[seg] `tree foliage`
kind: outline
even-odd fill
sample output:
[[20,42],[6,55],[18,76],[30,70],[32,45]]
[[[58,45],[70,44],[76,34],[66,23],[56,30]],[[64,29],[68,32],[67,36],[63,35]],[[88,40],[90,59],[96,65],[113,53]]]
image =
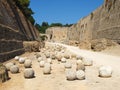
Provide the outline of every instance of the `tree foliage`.
[[40,26],[37,22],[35,25],[35,26],[39,31],[41,33],[45,33],[47,28],[52,27],[69,27],[73,25],[74,24],[66,24],[64,25],[60,23],[51,23],[49,26],[48,22],[42,22],[42,24]]
[[15,2],[16,6],[20,7],[19,8],[23,13],[28,20],[33,24],[35,23],[35,21],[32,15],[34,14],[34,13],[30,7],[29,9],[30,1],[31,0],[12,0]]

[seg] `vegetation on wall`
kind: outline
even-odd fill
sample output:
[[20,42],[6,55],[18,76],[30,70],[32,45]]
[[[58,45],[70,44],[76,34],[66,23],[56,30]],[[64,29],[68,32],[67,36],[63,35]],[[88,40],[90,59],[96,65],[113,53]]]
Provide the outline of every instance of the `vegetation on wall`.
[[13,0],[18,8],[22,11],[26,18],[34,25],[35,21],[32,15],[34,14],[34,13],[30,7],[29,9],[30,1],[31,0]]

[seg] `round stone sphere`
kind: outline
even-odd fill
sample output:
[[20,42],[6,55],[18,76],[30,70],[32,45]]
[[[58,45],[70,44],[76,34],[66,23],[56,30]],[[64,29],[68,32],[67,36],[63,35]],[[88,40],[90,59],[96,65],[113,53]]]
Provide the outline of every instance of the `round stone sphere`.
[[14,65],[10,67],[10,72],[13,74],[19,73],[19,67],[16,65]]
[[58,54],[57,53],[56,58],[58,61],[61,61],[62,57],[62,55]]
[[38,59],[38,63],[39,62],[43,60],[43,57],[39,57]]
[[44,67],[50,67],[48,68],[52,69],[51,66],[51,64],[50,63],[46,63],[45,62]]
[[70,59],[70,55],[68,54],[66,54],[65,53],[64,58],[69,59]]
[[45,65],[43,69],[43,74],[51,74],[51,68],[52,67]]
[[6,64],[5,65],[5,66],[7,69],[9,71],[12,65],[13,67],[14,63],[10,62]]
[[112,71],[113,73],[112,67],[108,66],[103,66],[99,68],[99,76],[101,77],[108,78],[106,77],[111,77],[112,75]]
[[61,61],[61,63],[66,63],[66,58],[62,58]]
[[76,57],[77,60],[82,60],[84,58],[82,56],[78,55]]
[[81,60],[77,60],[76,63],[78,65],[82,63],[83,65],[83,61]]
[[70,62],[66,62],[65,64],[65,68],[68,69],[72,68],[72,64]]
[[21,57],[19,59],[19,63],[22,64],[24,64],[25,60],[25,58]]
[[14,60],[15,59],[17,61],[18,61],[20,57],[19,56],[15,56]]
[[42,56],[40,55],[42,54],[38,53],[36,54],[36,58],[38,58]]
[[81,60],[77,60],[76,66],[76,70],[81,70],[85,71],[85,67],[83,62]]
[[85,78],[85,72],[83,70],[79,70],[76,72],[76,76],[78,80],[84,80]]
[[83,62],[85,66],[92,66],[93,64],[93,60],[89,58],[83,58]]
[[40,67],[44,67],[45,61],[40,61],[39,65]]
[[46,58],[50,58],[50,53],[48,52],[45,53]]
[[66,73],[66,79],[72,81],[76,79],[76,71],[72,70],[67,70]]
[[34,70],[30,68],[31,69],[25,69],[24,73],[24,77],[27,78],[34,78],[34,74],[35,74]]
[[32,65],[32,61],[30,60],[25,60],[24,65],[25,68],[31,68]]
[[53,59],[49,58],[47,60],[48,63],[52,64],[52,60]]

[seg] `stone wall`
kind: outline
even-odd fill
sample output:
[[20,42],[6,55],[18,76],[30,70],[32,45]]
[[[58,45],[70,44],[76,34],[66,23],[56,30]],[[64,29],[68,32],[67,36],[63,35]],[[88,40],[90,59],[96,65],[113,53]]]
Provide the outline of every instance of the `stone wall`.
[[[116,43],[120,43],[120,1],[118,0],[105,0],[104,4],[94,11],[89,15],[88,16],[83,18],[76,24],[69,28],[68,33],[69,42],[73,44],[73,43],[76,44],[73,42],[77,41],[77,44],[80,44],[80,48],[81,47],[86,45],[85,49],[86,48],[92,48],[90,47],[92,43],[91,43],[93,40],[105,38],[106,39],[112,40],[118,42]],[[88,46],[89,43],[90,46]]]
[[27,41],[36,40],[39,38],[39,33],[33,25],[27,20],[23,14],[13,2],[12,0],[0,0],[0,62],[4,62],[4,61],[14,57],[14,56],[24,53],[23,42],[23,41]]
[[50,27],[52,28],[48,28],[46,31],[47,36],[48,34],[48,40],[50,40],[54,42],[62,42],[62,43],[66,42],[67,38],[67,33],[68,27]]
[[[78,46],[81,48],[87,49],[91,49],[92,42],[95,40],[96,42],[96,39],[100,40],[104,38],[108,40],[110,40],[114,41],[118,43],[120,43],[120,0],[105,0],[103,4],[99,8],[92,12],[87,16],[81,19],[79,22],[68,28],[67,29],[67,39],[66,39],[68,43],[68,44]],[[53,31],[51,31],[51,35],[56,36],[54,37],[58,37],[58,34],[56,33],[53,34]],[[62,29],[58,31],[60,31],[59,34],[62,30]],[[59,41],[59,39],[56,40]]]

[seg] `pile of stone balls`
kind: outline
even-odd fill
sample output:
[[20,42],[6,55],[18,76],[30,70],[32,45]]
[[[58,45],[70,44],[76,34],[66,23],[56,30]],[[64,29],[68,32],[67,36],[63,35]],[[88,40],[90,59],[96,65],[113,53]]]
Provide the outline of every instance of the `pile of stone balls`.
[[[43,69],[43,74],[46,75],[51,74],[52,69],[52,65],[50,64],[53,64],[54,66],[53,60],[55,60],[60,64],[64,64],[65,71],[66,75],[66,79],[71,81],[72,80],[84,80],[86,78],[85,71],[85,67],[88,66],[92,66],[93,64],[93,60],[89,58],[80,56],[81,55],[77,55],[69,52],[69,50],[66,50],[68,49],[60,45],[49,45],[51,46],[46,46],[46,47],[41,49],[40,52],[35,53],[36,58],[38,63],[39,63],[39,67]],[[32,67],[32,60],[31,60],[26,57],[15,56],[17,57],[13,58],[20,63],[18,64],[24,64],[25,69],[24,70],[24,77],[27,78],[33,78],[35,74],[35,72],[32,68],[31,65]],[[98,69],[99,75],[101,77],[111,77],[112,75],[112,68],[109,66],[103,66]],[[8,71],[9,71],[13,74],[19,73],[19,69],[18,65],[15,64],[10,62],[5,65]],[[76,65],[76,69],[72,69],[73,65]],[[71,60],[73,60],[74,57],[75,63],[72,63]]]
[[[33,78],[34,77],[34,73],[35,73],[31,66],[32,66],[32,60],[31,60],[26,57],[15,56],[17,57],[13,58],[20,63],[18,64],[23,64],[25,68],[24,71],[24,77],[27,78]],[[19,66],[16,64],[12,62],[10,62],[5,65],[8,71],[9,71],[13,74],[15,74],[19,73]]]

